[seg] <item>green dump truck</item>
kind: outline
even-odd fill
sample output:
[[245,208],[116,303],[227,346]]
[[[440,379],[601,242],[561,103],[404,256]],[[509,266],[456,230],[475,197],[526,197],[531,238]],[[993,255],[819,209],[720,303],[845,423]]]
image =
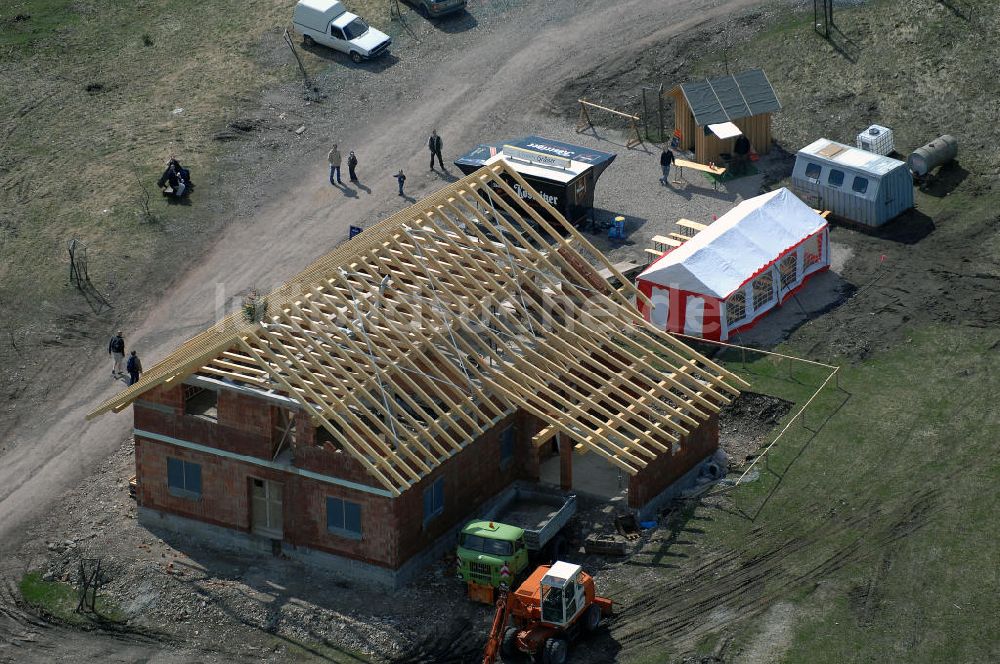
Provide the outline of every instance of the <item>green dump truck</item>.
[[559,533],[576,512],[576,496],[537,486],[515,485],[504,494],[484,516],[467,524],[460,532],[457,553],[459,561],[459,575],[467,584],[470,598],[487,603],[494,602],[494,590],[503,582],[502,572],[505,564],[511,578],[506,581],[510,586],[524,577],[532,563],[559,557],[562,539]]

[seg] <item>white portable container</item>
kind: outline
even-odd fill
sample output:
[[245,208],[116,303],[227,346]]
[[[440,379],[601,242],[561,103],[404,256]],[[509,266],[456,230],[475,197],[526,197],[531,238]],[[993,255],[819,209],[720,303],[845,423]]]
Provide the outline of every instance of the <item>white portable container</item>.
[[883,156],[889,155],[894,149],[894,139],[892,129],[878,125],[872,125],[857,136],[857,148]]

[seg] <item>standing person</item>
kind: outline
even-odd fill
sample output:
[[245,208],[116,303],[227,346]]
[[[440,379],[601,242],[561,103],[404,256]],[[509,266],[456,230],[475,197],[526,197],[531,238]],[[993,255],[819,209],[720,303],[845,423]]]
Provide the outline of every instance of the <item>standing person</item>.
[[110,340],[109,347],[109,355],[111,355],[113,360],[113,367],[111,374],[111,378],[118,378],[124,375],[124,358],[125,344],[122,331],[120,331]]
[[347,160],[347,164],[349,172],[349,178],[351,182],[358,182],[358,179],[356,175],[356,168],[358,161],[354,151],[350,151],[349,156]]
[[138,382],[140,375],[143,370],[139,359],[135,350],[132,350],[129,357],[126,367],[129,375],[129,380],[128,385],[131,386]]
[[342,159],[341,154],[338,149],[337,144],[333,144],[332,148],[328,154],[328,160],[330,168],[330,185],[342,184],[340,175]]
[[662,171],[662,177],[659,179],[662,185],[667,186],[669,182],[669,174],[671,165],[674,163],[674,155],[672,150],[665,146],[661,153],[660,160],[660,164]]
[[394,176],[398,182],[398,192],[399,196],[404,196],[404,184],[406,177],[401,168],[398,173]]
[[434,170],[434,157],[437,156],[438,162],[442,170],[445,170],[442,157],[442,149],[443,145],[441,137],[437,135],[436,130],[432,130],[431,134],[428,140],[428,148],[431,154],[430,157],[430,166],[431,170]]

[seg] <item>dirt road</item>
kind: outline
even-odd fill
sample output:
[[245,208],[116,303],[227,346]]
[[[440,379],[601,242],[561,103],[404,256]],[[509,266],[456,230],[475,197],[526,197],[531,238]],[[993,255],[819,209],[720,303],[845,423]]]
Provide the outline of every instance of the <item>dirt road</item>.
[[[282,130],[283,145],[267,154],[268,169],[260,166],[260,148],[236,148],[246,160],[246,179],[231,185],[247,192],[244,209],[225,213],[233,219],[203,257],[189,257],[188,269],[159,302],[151,302],[140,325],[128,333],[129,344],[138,347],[147,367],[228,310],[247,287],[268,288],[281,282],[344,239],[349,224],[372,223],[408,203],[397,196],[391,175],[399,168],[406,169],[408,194],[417,199],[439,188],[448,177],[427,171],[426,134],[434,127],[444,136],[446,159],[479,142],[527,133],[562,81],[605,60],[620,59],[754,1],[668,0],[633,0],[611,4],[589,0],[554,0],[547,2],[469,3],[473,19],[454,32],[415,22],[396,42],[394,61],[357,66],[330,54],[331,70],[318,84],[329,98],[304,108],[299,88],[264,93],[260,113],[274,119],[284,110],[305,115],[306,131],[300,136]],[[18,443],[0,461],[0,559],[7,561],[0,573],[12,580],[21,571],[13,557],[24,541],[24,526],[41,513],[58,509],[60,495],[85,477],[129,434],[130,414],[110,415],[85,423],[84,414],[123,385],[110,381],[105,351],[99,347],[77,361],[93,367],[87,378],[61,387],[18,434]],[[325,154],[333,139],[345,150],[357,148],[363,162],[359,170],[364,187],[332,188],[326,181]],[[0,632],[23,629],[21,622],[5,623],[0,614]],[[194,206],[213,195],[205,186],[195,193]],[[65,644],[45,653],[47,659],[59,658]],[[59,368],[45,367],[47,381]]]

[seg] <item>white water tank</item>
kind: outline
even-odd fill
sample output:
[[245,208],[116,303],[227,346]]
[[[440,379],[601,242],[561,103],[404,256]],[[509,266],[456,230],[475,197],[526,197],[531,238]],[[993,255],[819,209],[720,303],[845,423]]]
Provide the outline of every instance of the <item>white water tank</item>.
[[885,156],[894,151],[894,139],[892,130],[886,127],[877,125],[872,125],[857,136],[857,148],[880,155]]

